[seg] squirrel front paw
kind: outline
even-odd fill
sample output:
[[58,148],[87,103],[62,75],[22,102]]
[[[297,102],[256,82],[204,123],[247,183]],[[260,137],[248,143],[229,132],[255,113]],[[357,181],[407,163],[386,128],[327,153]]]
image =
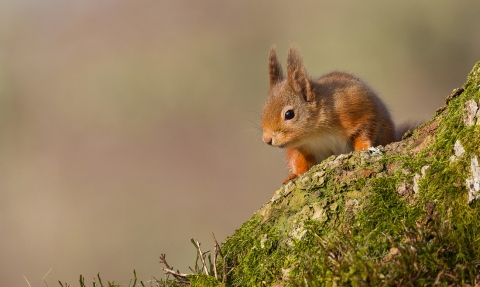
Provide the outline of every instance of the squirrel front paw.
[[284,181],[283,183],[285,184],[291,180],[296,178],[299,176],[295,174],[290,174]]

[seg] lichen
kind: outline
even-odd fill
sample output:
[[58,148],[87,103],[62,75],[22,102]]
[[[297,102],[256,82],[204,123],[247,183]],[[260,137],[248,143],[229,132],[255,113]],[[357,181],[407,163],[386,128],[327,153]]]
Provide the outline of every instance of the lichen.
[[463,122],[464,122],[466,126],[470,126],[474,124],[477,116],[478,106],[475,100],[470,100],[465,103],[465,108],[463,116]]
[[468,191],[468,201],[469,203],[473,201],[473,200],[480,199],[480,168],[477,156],[474,156],[471,161],[471,177],[470,177],[466,179],[466,184]]

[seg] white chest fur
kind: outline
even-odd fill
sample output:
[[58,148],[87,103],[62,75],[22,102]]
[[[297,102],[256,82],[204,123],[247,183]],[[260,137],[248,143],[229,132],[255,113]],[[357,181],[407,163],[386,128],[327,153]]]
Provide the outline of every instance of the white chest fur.
[[325,133],[320,136],[318,136],[305,142],[302,146],[307,152],[314,155],[317,163],[319,163],[325,159],[332,155],[336,155],[348,153],[354,150],[352,143],[347,139],[338,134],[332,133]]

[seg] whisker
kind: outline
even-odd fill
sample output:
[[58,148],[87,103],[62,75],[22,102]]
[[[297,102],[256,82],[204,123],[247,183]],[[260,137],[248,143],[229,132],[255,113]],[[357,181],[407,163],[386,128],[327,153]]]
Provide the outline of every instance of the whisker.
[[261,131],[262,131],[262,129],[260,125],[251,120],[246,120],[250,123],[253,124],[253,127]]

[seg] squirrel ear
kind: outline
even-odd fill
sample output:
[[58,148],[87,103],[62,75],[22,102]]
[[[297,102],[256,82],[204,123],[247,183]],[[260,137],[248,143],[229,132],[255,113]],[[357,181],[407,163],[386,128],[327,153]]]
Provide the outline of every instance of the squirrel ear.
[[268,66],[269,72],[269,79],[270,87],[271,87],[279,82],[283,80],[283,74],[281,66],[277,58],[275,45],[270,49],[269,62]]
[[306,101],[311,101],[315,98],[314,94],[312,90],[311,83],[310,79],[302,62],[302,59],[297,49],[292,47],[288,50],[287,61],[287,72],[288,82],[291,87],[297,92],[301,94]]

